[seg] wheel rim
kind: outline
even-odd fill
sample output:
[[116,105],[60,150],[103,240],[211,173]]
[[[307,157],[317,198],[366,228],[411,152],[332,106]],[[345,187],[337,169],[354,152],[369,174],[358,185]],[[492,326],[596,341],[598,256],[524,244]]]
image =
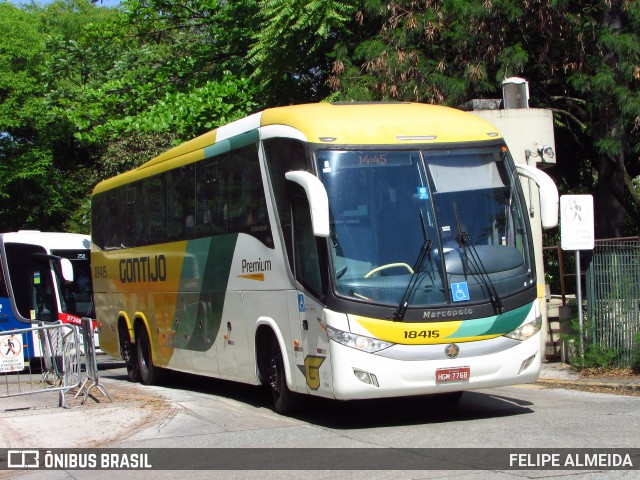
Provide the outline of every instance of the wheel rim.
[[269,383],[272,391],[275,397],[279,397],[281,389],[280,386],[281,373],[280,368],[280,355],[278,347],[274,347],[272,344],[272,350],[270,362],[269,375]]

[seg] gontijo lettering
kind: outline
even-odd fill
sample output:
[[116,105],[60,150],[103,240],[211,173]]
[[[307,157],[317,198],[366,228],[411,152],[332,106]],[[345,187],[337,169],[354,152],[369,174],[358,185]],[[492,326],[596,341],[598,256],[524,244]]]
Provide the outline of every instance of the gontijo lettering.
[[164,255],[157,255],[153,257],[148,256],[125,259],[120,260],[119,268],[120,280],[123,283],[130,283],[151,282],[166,281],[167,275],[167,267],[166,260]]

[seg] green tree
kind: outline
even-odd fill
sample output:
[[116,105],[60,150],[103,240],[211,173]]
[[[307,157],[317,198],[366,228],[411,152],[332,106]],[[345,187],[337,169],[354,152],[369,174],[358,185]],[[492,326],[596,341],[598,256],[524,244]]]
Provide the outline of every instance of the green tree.
[[[419,2],[412,0],[366,0],[358,14],[360,30],[336,43],[331,74],[327,80],[336,93],[332,97],[347,100],[411,100],[457,106],[470,99],[496,95],[503,78],[516,75],[530,80],[533,105],[554,110],[559,149],[558,161],[568,183],[596,196],[597,236],[603,237],[624,235],[624,212],[635,220],[636,229],[640,219],[640,200],[632,179],[640,174],[640,99],[638,87],[640,82],[640,5],[639,1],[595,0],[589,2],[516,0],[430,0]],[[372,24],[377,31],[370,35]]]
[[0,190],[2,221],[1,230],[25,228],[90,231],[88,209],[91,190],[97,181],[142,163],[173,144],[259,109],[256,90],[247,77],[246,54],[257,18],[257,3],[251,0],[232,2],[211,0],[171,2],[130,0],[117,9],[101,8],[86,0],[59,0],[45,6],[31,5],[19,8],[9,4],[1,4],[0,44]]
[[352,0],[332,1],[308,0],[260,0],[262,26],[254,32],[254,42],[249,52],[249,61],[253,68],[252,78],[259,82],[265,95],[271,104],[303,103],[322,99],[330,93],[329,86],[326,81],[330,71],[331,63],[330,53],[340,39],[350,35],[351,28],[355,25],[356,6],[360,3]]
[[[248,46],[249,30],[255,19],[255,2],[249,0],[234,2],[219,2],[215,0],[172,2],[153,0],[129,0],[122,4],[123,15],[110,25],[106,24],[92,31],[83,48],[83,55],[109,59],[108,64],[100,68],[103,78],[97,78],[81,89],[76,89],[70,94],[56,95],[54,105],[64,111],[77,130],[75,138],[88,143],[105,143],[131,132],[154,134],[171,132],[177,141],[197,135],[257,109],[255,88],[243,77],[246,66],[244,59]],[[116,57],[103,55],[103,50],[113,51],[116,44]],[[75,76],[80,77],[82,72],[76,71]],[[69,55],[62,51],[62,58]],[[68,48],[76,49],[75,43]]]
[[34,5],[22,9],[7,3],[0,4],[0,196],[0,231],[12,230],[21,228],[60,229],[68,213],[79,201],[78,196],[82,180],[83,154],[74,144],[69,123],[58,117],[51,110],[46,100],[48,85],[44,80],[50,67],[46,43],[75,30],[74,21],[85,6],[98,11],[88,3],[71,1],[50,6],[48,11]]

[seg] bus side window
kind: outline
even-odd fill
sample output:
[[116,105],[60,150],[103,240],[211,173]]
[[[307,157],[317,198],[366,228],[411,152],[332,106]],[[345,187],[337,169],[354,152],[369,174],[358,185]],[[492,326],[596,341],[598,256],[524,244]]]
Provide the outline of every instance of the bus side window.
[[226,154],[203,161],[197,165],[196,186],[196,236],[201,237],[211,235],[222,234],[227,232],[227,219],[225,194],[226,192]]
[[136,182],[126,187],[124,194],[124,234],[122,240],[125,247],[133,247],[141,245],[142,221],[142,206],[141,182]]
[[109,250],[120,248],[122,244],[122,213],[121,190],[122,189],[118,188],[107,192],[96,195],[93,199],[92,216],[92,240],[99,248]]
[[35,320],[49,322],[57,320],[57,307],[52,277],[47,262],[47,266],[36,263],[32,270],[32,308],[35,312]]
[[315,296],[320,299],[324,296],[317,238],[313,234],[311,223],[310,207],[307,199],[302,197],[295,197],[292,201],[291,208],[293,224],[295,267],[295,276],[298,281]]
[[167,240],[170,241],[182,240],[194,238],[195,234],[195,223],[194,219],[195,211],[195,194],[194,190],[195,178],[195,169],[194,165],[186,165],[167,172]]
[[308,171],[306,153],[303,143],[297,140],[276,138],[265,140],[264,144],[270,183],[275,201],[280,225],[282,229],[288,261],[292,272],[294,268],[291,223],[291,199],[296,191],[295,184],[285,179],[286,172],[299,170]]
[[267,210],[265,192],[262,180],[256,144],[253,144],[230,152],[228,163],[228,180],[227,191],[229,232],[246,233],[258,239],[268,247],[273,248],[273,243]]
[[105,194],[93,195],[92,201],[91,216],[91,227],[92,241],[98,248],[103,249],[105,248],[105,238],[104,221],[105,223],[103,212],[106,208]]
[[160,243],[166,241],[166,200],[165,175],[156,175],[143,180],[142,188],[143,192],[143,221],[144,229],[143,244],[147,244]]

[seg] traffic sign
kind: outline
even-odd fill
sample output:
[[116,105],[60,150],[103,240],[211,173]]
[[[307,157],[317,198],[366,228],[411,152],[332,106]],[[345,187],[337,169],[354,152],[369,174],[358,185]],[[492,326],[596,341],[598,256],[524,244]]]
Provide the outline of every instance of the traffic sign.
[[594,218],[593,197],[590,195],[562,195],[560,199],[561,223],[561,248],[564,250],[592,250],[594,247]]
[[10,335],[5,334],[0,337],[0,372],[3,373],[20,371],[24,369],[24,362],[22,334]]

